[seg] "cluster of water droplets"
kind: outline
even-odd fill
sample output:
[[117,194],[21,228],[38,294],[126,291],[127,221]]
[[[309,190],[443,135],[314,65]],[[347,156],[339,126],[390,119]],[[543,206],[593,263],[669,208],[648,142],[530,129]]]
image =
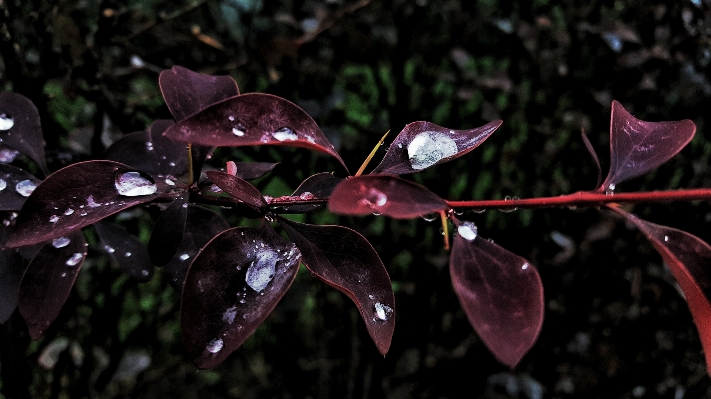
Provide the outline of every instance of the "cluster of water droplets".
[[118,193],[119,194],[125,196],[140,196],[153,194],[157,191],[157,187],[155,183],[143,176],[138,172],[123,172],[117,174],[115,180],[115,187]]
[[[516,196],[511,197],[513,196],[506,195],[504,198],[504,201],[516,201],[520,200],[520,198]],[[505,209],[500,209],[501,212],[508,213],[516,211],[519,208],[514,207],[513,208]]]
[[7,113],[0,113],[0,131],[6,131],[10,129],[14,126],[14,120],[11,116],[6,114]]
[[416,135],[407,147],[408,155],[410,162],[412,168],[416,170],[424,169],[433,165],[444,159],[454,156],[458,153],[458,148],[454,139],[446,134],[434,131],[426,131]]
[[[246,133],[245,134],[246,129],[244,125],[240,123],[238,123],[233,126],[232,131],[233,134],[238,137],[244,137]],[[234,122],[235,118],[235,117],[231,115],[227,117],[230,122]]]

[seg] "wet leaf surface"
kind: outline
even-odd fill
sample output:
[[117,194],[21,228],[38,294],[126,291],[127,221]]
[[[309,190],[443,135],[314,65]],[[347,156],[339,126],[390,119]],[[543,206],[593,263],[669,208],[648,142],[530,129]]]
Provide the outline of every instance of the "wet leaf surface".
[[187,196],[177,198],[167,207],[156,222],[152,231],[148,245],[148,249],[152,263],[158,266],[163,266],[169,262],[175,255],[183,238],[187,218],[188,206]]
[[392,143],[382,161],[371,173],[405,174],[417,172],[432,166],[443,163],[462,156],[471,151],[482,143],[502,124],[502,120],[495,120],[479,128],[467,130],[455,130],[444,128],[429,122],[419,121],[408,124],[398,135]]
[[346,168],[345,164],[314,120],[303,110],[289,101],[273,95],[261,93],[250,93],[231,98],[211,106],[169,128],[164,134],[168,137],[180,141],[209,146],[235,146],[280,145],[305,148],[325,153],[334,157]]
[[655,122],[648,122],[637,119],[626,111],[618,101],[612,102],[610,137],[611,161],[609,173],[599,191],[614,190],[615,185],[643,174],[658,167],[675,155],[690,142],[697,128],[691,120]]
[[21,169],[7,164],[0,164],[0,191],[0,210],[20,210],[22,206],[31,192],[31,187],[39,185],[41,180]]
[[49,174],[45,158],[44,150],[46,145],[44,140],[38,111],[35,105],[27,98],[19,94],[6,92],[0,93],[0,140],[6,145],[12,147],[36,162],[45,175]]
[[543,289],[540,277],[535,267],[526,260],[487,240],[477,236],[472,237],[465,234],[455,236],[450,259],[450,271],[453,287],[468,319],[478,334],[497,359],[510,367],[514,367],[534,344],[541,330],[544,311]]
[[135,235],[131,234],[122,227],[114,223],[106,221],[101,221],[94,224],[94,227],[101,242],[103,250],[131,277],[141,282],[149,281],[152,277],[155,269],[150,259],[148,251],[145,246]]
[[212,76],[192,71],[180,66],[175,66],[169,70],[162,71],[159,76],[159,84],[166,103],[176,121],[181,120],[204,109],[210,105],[230,97],[239,95],[239,89],[237,84],[231,76]]
[[211,181],[221,189],[233,197],[257,209],[264,209],[267,205],[267,204],[260,191],[250,183],[238,177],[219,171],[207,171],[206,174]]
[[170,186],[160,181],[154,183],[149,176],[140,173],[126,165],[111,161],[87,161],[70,165],[52,174],[36,188],[25,202],[17,219],[15,230],[8,239],[6,246],[11,247],[29,245],[65,235],[127,208],[153,200],[161,193],[169,190]]
[[389,276],[380,258],[368,241],[356,231],[340,226],[319,226],[297,223],[280,218],[280,224],[295,243],[302,255],[302,261],[316,277],[347,295],[356,305],[366,325],[368,331],[381,354],[386,355],[390,346],[395,325],[395,300]]
[[369,175],[349,178],[338,185],[331,195],[328,205],[331,212],[347,215],[359,215],[380,214],[400,219],[412,218],[443,210],[447,208],[445,201],[424,187],[396,176],[378,175]]
[[300,255],[295,245],[284,240],[266,223],[258,228],[233,228],[222,233],[209,242],[195,258],[187,274],[183,290],[181,306],[181,324],[187,352],[198,368],[208,368],[216,366],[241,345],[268,316],[291,285],[298,270]]
[[46,243],[30,263],[25,272],[21,282],[19,299],[19,309],[20,313],[28,325],[30,335],[33,340],[41,338],[59,313],[69,295],[86,256],[86,243],[80,230]]

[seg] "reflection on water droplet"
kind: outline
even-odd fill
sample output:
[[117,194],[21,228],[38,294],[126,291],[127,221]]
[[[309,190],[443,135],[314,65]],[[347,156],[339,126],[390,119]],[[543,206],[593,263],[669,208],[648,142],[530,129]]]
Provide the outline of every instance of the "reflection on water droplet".
[[667,242],[669,241],[669,236],[664,235],[666,236],[664,236],[664,241]]
[[370,203],[382,207],[387,203],[387,195],[384,193],[374,188],[370,188],[366,196],[366,201]]
[[283,127],[273,133],[272,134],[273,137],[279,141],[294,141],[298,139],[298,137],[290,128],[286,127]]
[[393,312],[392,308],[386,305],[379,302],[378,302],[374,304],[375,312],[375,313],[377,320],[384,321],[388,320],[391,316]]
[[4,113],[0,113],[0,130],[4,131],[8,130],[14,126],[14,119],[10,116]]
[[429,214],[422,215],[421,218],[426,221],[429,222],[431,222],[437,219],[438,215],[437,213],[427,213]]
[[258,253],[254,262],[253,261],[246,273],[245,280],[248,286],[259,293],[261,291],[267,286],[274,276],[276,269],[276,264],[278,260],[278,254],[270,249],[266,249]]
[[3,148],[0,152],[0,163],[9,163],[13,162],[16,157],[19,153],[19,151],[11,149],[5,148]]
[[216,338],[214,339],[213,339],[207,344],[206,349],[208,352],[213,353],[217,353],[222,350],[224,344],[221,338]]
[[75,266],[82,260],[84,255],[81,253],[75,253],[64,263],[68,266]]
[[229,308],[223,313],[222,321],[231,324],[233,323],[237,312],[236,307],[237,306],[233,306]]
[[25,197],[29,197],[36,187],[36,184],[30,180],[24,180],[17,183],[15,188],[17,192],[21,195]]
[[59,221],[59,217],[56,215],[51,215],[49,219],[50,223],[55,223]]
[[180,255],[179,259],[182,261],[184,261],[190,258],[190,255],[186,253],[185,253],[181,255]]
[[0,191],[4,190],[7,186],[7,182],[3,179],[0,179]]
[[522,270],[526,270],[528,269],[530,265],[528,263],[524,263],[521,267]]
[[61,237],[54,239],[52,242],[52,246],[55,248],[61,248],[66,246],[70,243],[70,239],[67,237]]
[[453,156],[457,154],[458,150],[457,144],[452,138],[445,134],[433,131],[426,131],[417,135],[410,143],[407,148],[409,160],[413,169],[418,170],[424,169],[437,163],[442,160]]
[[478,228],[473,222],[463,221],[457,228],[459,235],[466,240],[471,242],[477,237],[478,233]]
[[126,196],[136,196],[149,195],[155,193],[157,190],[155,183],[143,176],[138,172],[125,172],[116,174],[115,187],[118,193],[118,194]]

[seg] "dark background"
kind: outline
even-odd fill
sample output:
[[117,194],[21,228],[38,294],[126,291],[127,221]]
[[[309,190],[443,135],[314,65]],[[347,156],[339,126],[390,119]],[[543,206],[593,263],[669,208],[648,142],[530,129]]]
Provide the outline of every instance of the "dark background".
[[[156,118],[171,118],[158,87],[158,72],[177,64],[205,73],[233,75],[243,92],[270,92],[296,102],[314,117],[354,171],[386,130],[400,131],[406,123],[423,119],[455,130],[480,126],[493,119],[503,119],[504,125],[476,151],[457,161],[434,167],[412,178],[451,200],[551,196],[595,188],[597,171],[579,136],[584,127],[606,168],[608,156],[610,103],[616,98],[637,118],[653,121],[691,118],[698,127],[696,138],[677,157],[651,173],[618,186],[619,191],[711,187],[707,117],[711,108],[711,1],[581,1],[407,0],[377,1],[322,0],[306,1],[230,0],[180,1],[11,0],[0,2],[0,87],[28,96],[40,109],[51,170],[78,160],[95,158],[120,135],[144,129]],[[382,217],[340,218],[322,211],[306,218],[313,223],[338,223],[357,229],[369,238],[391,274],[397,301],[397,324],[391,350],[383,359],[369,338],[355,307],[345,296],[302,272],[277,309],[247,342],[215,370],[197,371],[183,351],[178,318],[179,298],[160,272],[147,284],[134,283],[93,249],[63,312],[43,339],[31,343],[19,314],[1,327],[2,353],[0,397],[67,398],[385,398],[702,398],[711,395],[699,338],[685,303],[660,257],[638,233],[612,215],[593,209],[555,209],[462,215],[478,224],[480,233],[537,265],[546,291],[546,313],[541,337],[514,371],[497,363],[470,327],[453,293],[438,223],[390,220]],[[280,167],[256,184],[272,197],[289,193],[312,172],[341,170],[331,160],[307,151],[278,148],[219,149],[210,164],[218,168],[227,160],[280,161]],[[707,203],[641,204],[631,209],[645,220],[680,228],[711,242],[711,209]],[[137,211],[127,214],[124,224],[146,241],[156,217],[150,212]]]

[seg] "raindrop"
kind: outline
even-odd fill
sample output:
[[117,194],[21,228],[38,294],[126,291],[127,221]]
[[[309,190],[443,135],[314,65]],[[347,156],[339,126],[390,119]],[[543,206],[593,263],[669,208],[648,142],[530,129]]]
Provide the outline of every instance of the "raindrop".
[[457,228],[459,235],[466,240],[471,242],[477,237],[478,233],[478,228],[473,222],[463,221]]
[[457,155],[458,149],[456,142],[450,136],[434,131],[426,131],[417,135],[410,143],[407,149],[410,162],[413,169],[418,170],[424,169],[433,165],[444,159]]
[[149,275],[149,271],[147,270],[142,270],[141,273],[144,277],[147,277]]
[[221,338],[216,338],[214,339],[213,339],[207,344],[206,349],[208,352],[213,353],[217,353],[222,350],[224,344]]
[[307,191],[301,194],[300,194],[299,198],[302,200],[307,200],[314,199],[315,197],[312,193]]
[[183,208],[188,208],[188,203],[185,203],[183,204],[182,205]]
[[664,241],[667,242],[669,241],[669,236],[664,235],[666,236],[664,236]]
[[4,131],[8,130],[13,127],[14,123],[14,119],[10,116],[4,113],[0,114],[0,130]]
[[165,179],[165,183],[170,186],[174,186],[175,185],[175,181],[174,183],[173,181],[169,179]]
[[129,196],[136,196],[149,195],[155,193],[157,190],[155,183],[143,176],[138,172],[124,172],[117,175],[115,181],[115,188],[120,195]]
[[185,253],[181,255],[180,255],[179,259],[182,261],[184,261],[190,258],[190,255],[186,253]]
[[229,308],[223,313],[222,321],[231,324],[233,323],[237,312],[237,310],[236,306],[233,306]]
[[231,115],[229,117],[228,115],[228,120],[230,121],[234,121],[235,117]]
[[1,150],[0,151],[0,163],[9,163],[13,162],[16,157],[19,153],[19,151],[11,149],[5,148]]
[[7,182],[3,179],[0,179],[0,191],[4,190],[7,186]]
[[150,142],[145,142],[146,150],[149,151],[153,151],[154,147],[153,149],[153,143],[149,141]]
[[94,199],[92,195],[89,195],[87,199],[87,206],[91,207],[89,208],[94,208],[99,207],[102,205],[98,203],[94,200]]
[[27,197],[29,197],[36,187],[36,184],[30,180],[24,180],[17,183],[15,188],[17,192],[18,193],[22,196]]
[[437,213],[427,213],[429,214],[422,215],[421,218],[426,221],[429,222],[431,222],[437,219],[438,215]]
[[64,263],[68,266],[75,266],[82,260],[84,255],[81,253],[74,253],[74,254],[70,256],[68,260]]
[[526,270],[528,269],[530,265],[528,263],[524,263],[521,267],[522,270]]
[[132,254],[131,252],[127,252],[123,255],[126,257],[130,257]]
[[276,131],[277,132],[272,133],[272,135],[276,140],[281,141],[294,141],[298,139],[298,137],[291,129],[287,127],[283,127]]
[[49,219],[50,223],[55,223],[59,221],[59,217],[56,215],[51,215]]
[[245,134],[244,130],[243,130],[238,127],[233,127],[232,132],[235,136],[241,137],[245,135]]
[[386,305],[379,302],[378,302],[374,304],[376,319],[381,321],[385,321],[389,319],[393,313],[393,309],[390,307]]
[[66,246],[70,243],[70,239],[67,237],[61,237],[54,239],[52,242],[52,246],[55,248],[61,248]]
[[64,215],[68,215],[66,216],[73,214],[75,212],[72,208],[68,208],[64,213]]
[[176,166],[175,162],[169,162],[169,166],[173,167]]
[[268,249],[257,254],[256,260],[251,264],[246,273],[245,281],[249,287],[258,292],[262,291],[267,286],[274,276],[276,269],[276,264],[278,260],[278,253]]
[[115,251],[116,250],[112,247],[108,245],[105,245],[104,248],[108,253],[114,253]]
[[616,187],[617,186],[613,183],[610,183],[607,188],[607,190],[612,191],[614,191]]

